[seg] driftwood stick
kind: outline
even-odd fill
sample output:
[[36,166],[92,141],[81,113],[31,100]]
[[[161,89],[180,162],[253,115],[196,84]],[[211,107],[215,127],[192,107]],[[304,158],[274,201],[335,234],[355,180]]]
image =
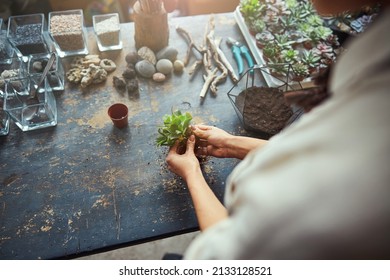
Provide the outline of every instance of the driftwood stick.
[[182,28],[178,26],[177,28],[176,26],[176,31],[183,37],[184,37],[188,44],[188,47],[185,58],[183,60],[184,65],[187,66],[189,62],[190,56],[193,48],[201,54],[205,53],[204,52],[204,50],[196,45],[194,42],[194,41],[189,32]]
[[221,49],[220,50],[219,44],[217,50],[220,61],[223,63],[228,71],[229,75],[231,78],[233,82],[233,83],[237,83],[239,79],[235,73],[235,72],[232,66]]
[[215,78],[218,71],[218,69],[216,68],[213,70],[208,72],[206,76],[205,74],[203,77],[205,81],[200,93],[200,97],[203,99],[205,96],[208,90],[210,85]]
[[189,68],[188,73],[191,76],[198,70],[203,63],[202,59],[198,59],[200,60],[195,61],[195,63]]
[[220,61],[218,51],[219,45],[222,39],[214,40],[214,32],[210,32],[207,38],[209,46],[210,46],[213,53],[213,57],[216,65],[221,72],[221,74],[216,77],[213,81],[210,86],[210,91],[215,95],[217,94],[218,86],[218,85],[226,80],[228,73],[228,71],[224,64]]

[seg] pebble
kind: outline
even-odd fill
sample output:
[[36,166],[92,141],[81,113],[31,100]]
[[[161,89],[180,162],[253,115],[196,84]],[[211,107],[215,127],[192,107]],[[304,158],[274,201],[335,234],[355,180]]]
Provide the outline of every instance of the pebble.
[[110,59],[102,59],[100,62],[100,67],[101,67],[107,71],[107,72],[111,72],[115,71],[116,67],[116,64]]
[[156,55],[157,60],[166,59],[171,60],[169,61],[173,62],[177,59],[178,51],[178,50],[172,47],[168,46],[159,51]]
[[133,79],[127,82],[127,90],[129,93],[133,92],[138,89],[139,85],[138,87],[138,81],[137,79]]
[[134,65],[138,62],[140,58],[138,54],[136,53],[138,52],[133,51],[131,52],[129,52],[125,57],[125,59],[128,64],[132,64]]
[[42,62],[40,61],[34,61],[33,66],[32,64],[33,70],[35,70],[37,72],[42,72],[43,68]]
[[136,77],[136,74],[135,69],[129,68],[127,68],[123,71],[122,76],[126,79],[132,79]]
[[140,60],[135,66],[135,68],[138,74],[145,78],[152,78],[153,74],[157,71],[156,70],[153,64],[150,62],[146,60]]
[[157,62],[156,67],[157,71],[163,74],[167,75],[171,73],[173,68],[173,65],[171,61],[167,59],[161,59]]
[[113,82],[114,86],[117,90],[122,91],[126,89],[126,81],[121,77],[114,76],[113,78]]
[[157,61],[156,57],[153,51],[149,48],[145,46],[143,47],[141,47],[138,51],[138,55],[142,58],[140,59],[146,60],[155,65]]
[[163,73],[156,72],[158,73],[153,74],[153,81],[157,82],[161,82],[165,81],[166,77]]
[[175,60],[174,64],[173,65],[174,71],[178,73],[181,73],[183,71],[184,67],[184,63],[180,60]]

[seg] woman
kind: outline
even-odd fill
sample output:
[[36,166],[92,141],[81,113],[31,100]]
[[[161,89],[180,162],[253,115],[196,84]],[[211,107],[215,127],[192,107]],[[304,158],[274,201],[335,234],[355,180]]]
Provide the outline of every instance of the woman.
[[364,5],[381,3],[382,13],[363,35],[353,40],[347,47],[348,51],[340,57],[331,74],[328,88],[332,96],[291,126],[267,141],[231,135],[220,129],[209,126],[194,126],[194,134],[208,141],[207,155],[219,157],[234,157],[243,159],[228,178],[223,207],[206,183],[194,152],[194,136],[189,139],[186,153],[182,155],[176,153],[176,146],[171,149],[166,159],[169,169],[183,178],[186,182],[192,197],[201,232],[185,253],[184,258],[191,259],[390,259],[390,169],[390,109],[390,37],[387,32],[390,25],[390,1],[351,0],[337,1],[317,0],[312,2],[319,13],[326,15],[358,10]]

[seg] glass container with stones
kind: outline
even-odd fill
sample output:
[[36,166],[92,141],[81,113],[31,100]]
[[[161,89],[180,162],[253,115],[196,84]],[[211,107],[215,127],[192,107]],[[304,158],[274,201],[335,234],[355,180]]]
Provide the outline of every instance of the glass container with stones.
[[48,45],[45,39],[44,34],[46,28],[46,23],[44,14],[34,14],[18,16],[10,16],[8,23],[7,38],[17,51],[18,56],[27,56],[31,54],[43,53],[47,53],[49,49]]

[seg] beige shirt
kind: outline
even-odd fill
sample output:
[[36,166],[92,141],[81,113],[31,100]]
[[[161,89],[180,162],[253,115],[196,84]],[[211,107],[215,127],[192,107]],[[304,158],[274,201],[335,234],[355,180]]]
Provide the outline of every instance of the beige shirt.
[[228,179],[225,197],[225,204],[229,212],[229,218],[202,232],[189,247],[184,259],[319,259],[390,258],[390,32],[390,9],[387,9],[363,35],[355,39],[336,64],[331,80],[332,98],[271,139],[265,147],[252,152],[237,166]]

